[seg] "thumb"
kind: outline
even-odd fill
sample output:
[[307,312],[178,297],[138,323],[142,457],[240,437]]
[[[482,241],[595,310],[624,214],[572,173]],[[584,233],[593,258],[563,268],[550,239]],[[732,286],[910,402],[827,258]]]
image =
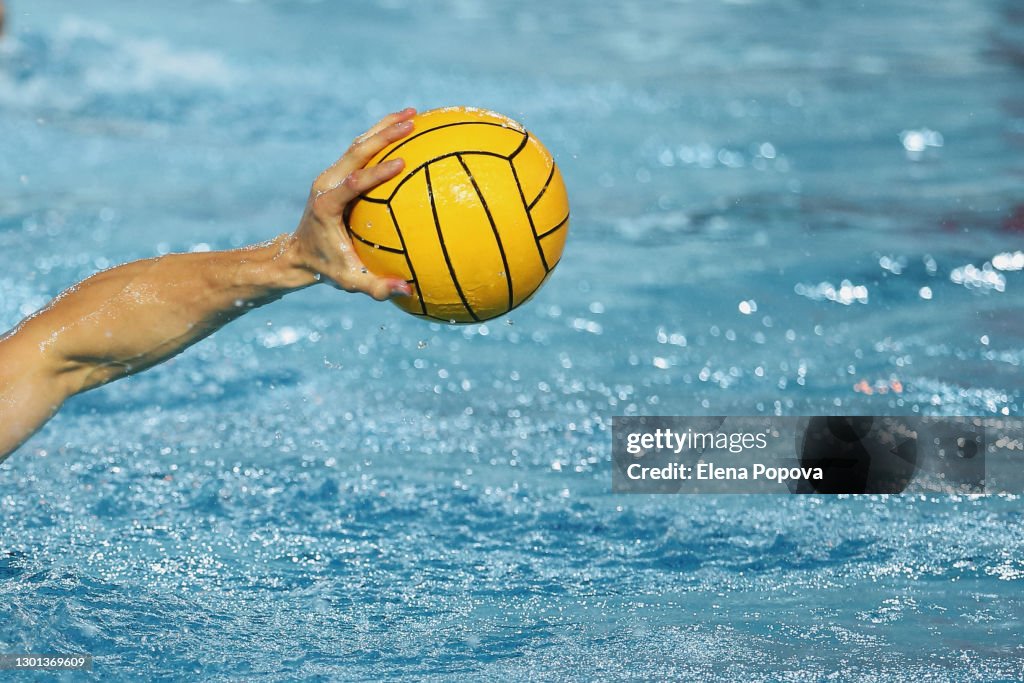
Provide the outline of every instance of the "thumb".
[[[407,296],[412,294],[411,286],[404,280],[400,278],[378,276],[370,271],[352,250],[347,255],[346,264],[327,276],[340,288],[349,292],[362,292],[379,301],[386,300],[394,296]],[[347,245],[348,250],[352,249],[351,245]]]

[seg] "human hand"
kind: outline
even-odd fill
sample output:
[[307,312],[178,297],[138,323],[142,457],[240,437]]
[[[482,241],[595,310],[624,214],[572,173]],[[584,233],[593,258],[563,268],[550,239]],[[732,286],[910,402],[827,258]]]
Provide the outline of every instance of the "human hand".
[[378,277],[368,270],[355,252],[344,224],[345,209],[362,194],[397,175],[404,167],[403,159],[394,159],[370,168],[364,168],[370,159],[388,145],[408,135],[414,129],[410,119],[416,114],[415,109],[408,108],[387,116],[365,133],[357,138],[341,158],[319,176],[313,184],[304,214],[293,236],[302,268],[340,289],[351,292],[363,292],[378,300],[384,300],[392,296],[412,294],[405,280]]

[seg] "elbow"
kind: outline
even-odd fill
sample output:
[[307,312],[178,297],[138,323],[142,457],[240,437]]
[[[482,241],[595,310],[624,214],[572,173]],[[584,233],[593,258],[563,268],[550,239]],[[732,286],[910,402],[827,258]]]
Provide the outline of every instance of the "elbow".
[[91,390],[127,376],[133,373],[132,367],[126,363],[88,360],[65,360],[52,371],[54,384],[58,386],[65,399]]
[[69,394],[65,390],[63,383],[39,362],[39,354],[28,357],[16,352],[9,339],[0,342],[0,462],[20,446],[58,411]]
[[58,354],[53,347],[22,329],[0,339],[0,401],[0,412],[9,413],[12,405],[28,402],[40,402],[43,398],[59,407],[66,399],[75,394],[84,370],[81,364],[67,360]]

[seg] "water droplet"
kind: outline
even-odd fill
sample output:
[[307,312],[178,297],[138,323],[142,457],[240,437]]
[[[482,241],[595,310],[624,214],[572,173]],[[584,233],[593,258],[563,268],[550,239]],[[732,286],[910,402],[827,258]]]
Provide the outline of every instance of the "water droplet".
[[368,270],[365,266],[360,268],[360,272],[364,274],[368,273],[369,272]]
[[448,323],[455,325],[457,321],[454,319],[449,319]]
[[317,273],[314,275],[314,279],[317,281],[321,281],[322,277],[323,276],[319,273]]
[[500,271],[498,274],[499,277],[505,277],[506,274],[505,271]]
[[426,341],[420,340],[417,344],[417,348],[422,349],[427,348],[428,345]]
[[514,321],[510,319],[506,320],[506,325],[508,326],[512,326],[514,325]]

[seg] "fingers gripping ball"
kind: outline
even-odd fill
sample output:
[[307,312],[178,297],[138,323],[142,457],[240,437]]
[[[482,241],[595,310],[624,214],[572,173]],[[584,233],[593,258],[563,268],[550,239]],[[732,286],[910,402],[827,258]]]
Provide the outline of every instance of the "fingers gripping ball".
[[393,301],[412,315],[449,322],[472,323],[501,316],[528,300],[542,285],[561,258],[568,228],[569,206],[561,174],[548,150],[518,123],[493,112],[470,108],[453,107],[429,111],[415,116],[413,133],[382,150],[369,162],[368,167],[399,157],[406,159],[405,169],[397,176],[361,196],[352,206],[346,222],[356,251],[366,266],[377,275],[407,279],[414,292]]

